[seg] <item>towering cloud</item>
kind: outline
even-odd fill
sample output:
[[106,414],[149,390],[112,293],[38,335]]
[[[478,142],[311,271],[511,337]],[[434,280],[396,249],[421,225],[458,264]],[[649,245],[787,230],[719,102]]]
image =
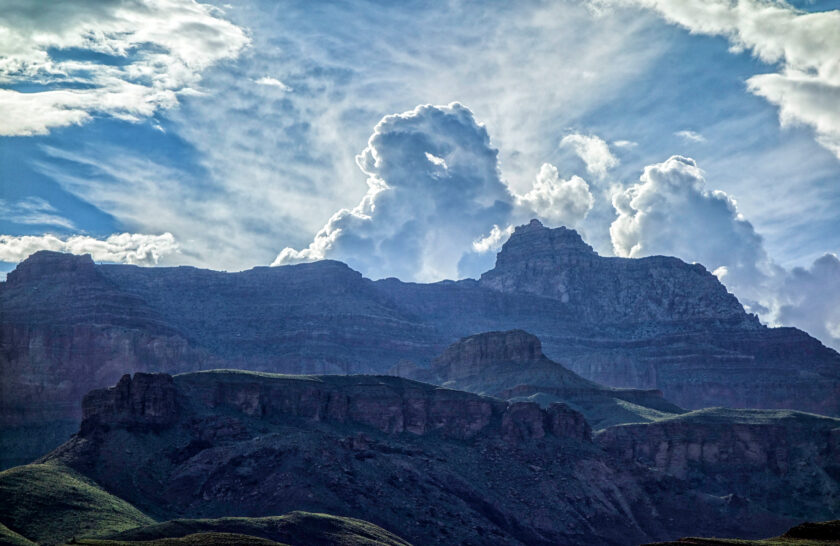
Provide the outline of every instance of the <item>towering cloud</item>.
[[674,156],[661,163],[647,166],[638,183],[613,192],[613,204],[618,215],[609,229],[615,252],[618,256],[639,257],[660,254],[677,256],[685,260],[699,262],[711,269],[748,309],[758,314],[767,323],[774,325],[791,325],[804,329],[827,344],[840,350],[840,261],[835,254],[827,254],[815,261],[810,268],[798,268],[788,271],[773,262],[766,253],[762,239],[738,210],[735,200],[722,191],[708,190],[702,172],[693,159]]
[[645,167],[640,182],[613,194],[613,204],[619,217],[609,227],[614,250],[618,256],[637,257],[658,254],[675,255],[687,260],[699,262],[722,276],[725,272],[727,285],[732,289],[745,288],[767,277],[769,264],[761,239],[752,226],[737,210],[736,201],[722,191],[707,191],[702,173],[693,159],[674,155],[664,162]]
[[403,114],[386,116],[375,128],[366,148],[357,158],[357,164],[367,176],[368,191],[357,206],[336,212],[309,246],[301,250],[284,248],[272,265],[277,265],[328,258],[342,260],[372,277],[397,276],[405,280],[429,281],[479,274],[488,260],[475,255],[491,253],[510,231],[510,224],[535,214],[552,222],[572,225],[583,218],[592,206],[593,198],[585,181],[577,176],[562,181],[555,166],[544,164],[532,189],[523,196],[513,194],[500,176],[496,149],[492,147],[485,127],[476,121],[469,108],[457,103],[446,106],[423,105]]
[[457,277],[456,263],[477,237],[490,231],[494,224],[507,225],[512,209],[512,197],[499,175],[496,150],[490,146],[489,136],[483,125],[477,123],[469,109],[457,103],[441,107],[426,105],[402,114],[386,116],[375,128],[366,148],[357,158],[357,164],[367,176],[368,191],[356,208],[337,211],[308,247],[300,251],[289,248],[282,250],[273,265],[330,257],[345,261],[373,277],[396,276],[405,279],[428,280]]

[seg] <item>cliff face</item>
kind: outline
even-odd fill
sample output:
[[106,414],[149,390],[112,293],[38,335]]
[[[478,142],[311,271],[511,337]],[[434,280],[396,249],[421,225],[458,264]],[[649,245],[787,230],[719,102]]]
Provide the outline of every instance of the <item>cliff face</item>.
[[[243,415],[271,423],[282,423],[291,417],[316,422],[348,423],[367,426],[387,434],[408,433],[418,435],[433,433],[449,438],[465,440],[482,433],[495,434],[506,441],[514,442],[554,435],[589,441],[591,434],[582,415],[561,404],[553,404],[544,410],[534,403],[507,404],[501,401],[388,376],[286,376],[256,375],[235,371],[214,371],[177,377],[178,384],[167,374],[135,374],[133,379],[126,374],[114,388],[93,391],[84,397],[82,431],[86,434],[102,426],[147,429],[164,428],[177,422],[182,411],[192,411]],[[185,410],[178,406],[177,395],[186,398],[193,407]]]
[[407,370],[403,372],[431,382],[462,390],[513,400],[535,401],[544,405],[559,401],[570,405],[582,413],[594,428],[599,429],[616,424],[634,422],[647,422],[653,418],[684,413],[684,410],[664,399],[660,391],[608,388],[585,379],[544,356],[539,338],[521,330],[512,330],[503,332],[492,332],[466,337],[451,345],[433,361],[430,370]]
[[[664,475],[593,443],[588,426],[580,414],[558,403],[542,410],[537,404],[502,401],[389,376],[286,376],[225,370],[175,376],[140,374],[122,379],[115,387],[91,392],[84,400],[85,419],[78,434],[42,461],[64,463],[157,519],[272,515],[296,509],[364,518],[417,544],[630,544],[694,534],[753,536],[786,529],[793,517],[789,505],[770,509],[760,482],[738,501],[692,489],[684,478]],[[806,453],[791,453],[788,470],[806,485],[810,466],[801,471]],[[834,508],[830,489],[812,495],[828,508],[806,507],[817,515]],[[791,442],[782,433],[775,440]]]
[[480,280],[480,286],[507,293],[528,294],[555,299],[579,320],[597,324],[628,324],[711,319],[736,322],[740,327],[759,328],[758,318],[746,314],[736,298],[727,292],[714,276],[699,264],[690,265],[675,258],[660,256],[640,259],[602,258],[574,231],[566,228],[548,229],[535,219],[530,224],[518,227],[499,253],[494,269],[483,274]]
[[[286,373],[384,373],[399,362],[431,372],[431,361],[453,341],[482,332],[521,329],[538,336],[547,357],[582,377],[608,386],[661,391],[667,399],[686,409],[720,404],[733,407],[792,408],[840,416],[840,356],[798,329],[760,327],[704,268],[661,256],[636,260],[598,257],[573,230],[546,228],[534,222],[518,229],[500,251],[497,266],[480,279],[428,284],[403,283],[395,279],[372,282],[343,264],[331,261],[226,274],[187,267],[161,268],[93,264],[89,258],[40,251],[21,263],[0,286],[0,441],[2,466],[33,458],[55,444],[55,430],[28,447],[18,440],[38,437],[46,423],[79,422],[79,400],[88,390],[113,384],[125,373],[138,371],[175,373],[222,367]],[[508,396],[532,395],[518,390]]]
[[597,435],[597,444],[628,464],[636,462],[686,481],[690,487],[715,495],[732,495],[742,502],[760,495],[765,506],[771,510],[788,513],[798,518],[834,519],[840,512],[840,420],[809,414],[788,411],[730,410],[713,408],[694,412],[653,423],[613,427]]

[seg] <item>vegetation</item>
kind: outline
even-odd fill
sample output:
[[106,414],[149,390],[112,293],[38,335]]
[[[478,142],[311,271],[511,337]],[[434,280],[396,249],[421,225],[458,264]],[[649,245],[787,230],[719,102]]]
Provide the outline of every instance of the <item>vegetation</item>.
[[[216,519],[180,519],[127,531],[110,537],[118,541],[157,541],[167,538],[184,538],[198,534],[215,533],[225,533],[250,536],[293,545],[380,546],[408,546],[408,543],[397,536],[369,522],[352,518],[304,512],[292,512],[284,516],[251,518],[237,517],[229,517]],[[122,544],[119,542],[108,542],[108,544]],[[171,544],[162,542],[154,542],[154,544]]]
[[794,527],[779,537],[757,540],[748,540],[713,538],[702,538],[690,537],[671,542],[658,543],[650,546],[742,546],[823,546],[840,543],[840,520],[823,522],[808,522]]
[[107,492],[92,481],[69,468],[59,464],[49,463],[20,466],[0,472],[0,523],[19,536],[40,544],[52,544],[59,543],[81,536],[103,536],[139,526],[153,524],[153,520],[125,501]]

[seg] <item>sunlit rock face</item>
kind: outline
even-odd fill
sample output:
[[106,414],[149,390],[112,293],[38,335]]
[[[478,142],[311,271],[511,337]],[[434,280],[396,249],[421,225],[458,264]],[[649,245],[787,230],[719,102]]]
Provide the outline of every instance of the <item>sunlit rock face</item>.
[[21,263],[0,286],[0,443],[3,466],[33,458],[66,438],[81,418],[80,400],[86,391],[116,383],[123,374],[139,371],[176,373],[215,368],[233,368],[290,373],[384,373],[401,361],[403,370],[430,370],[431,362],[456,340],[484,332],[520,329],[538,337],[546,357],[584,378],[607,386],[661,391],[666,399],[686,409],[714,406],[757,408],[790,408],[840,416],[840,356],[797,328],[763,328],[703,266],[665,257],[631,259],[599,257],[573,230],[548,228],[533,222],[518,228],[502,248],[496,266],[479,280],[446,281],[432,284],[404,283],[396,279],[370,281],[340,262],[328,261],[227,273],[186,267],[160,268],[95,264],[87,257],[40,251]]

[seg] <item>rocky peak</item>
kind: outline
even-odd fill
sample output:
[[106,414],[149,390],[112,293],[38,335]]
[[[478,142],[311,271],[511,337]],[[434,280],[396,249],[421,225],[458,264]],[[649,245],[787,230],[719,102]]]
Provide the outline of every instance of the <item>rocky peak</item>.
[[482,287],[505,293],[528,294],[558,300],[577,321],[596,323],[627,323],[698,320],[703,319],[738,321],[755,328],[759,323],[747,315],[740,304],[712,274],[699,264],[688,264],[676,258],[660,256],[635,259],[599,256],[575,231],[564,227],[550,229],[533,219],[529,224],[517,228],[498,254],[495,267],[482,275],[479,282]]
[[7,284],[16,285],[56,276],[68,276],[90,278],[96,275],[96,267],[90,254],[78,255],[42,250],[34,253],[17,265],[15,269],[7,275]]
[[499,363],[508,363],[523,364],[544,359],[540,341],[537,337],[522,330],[512,330],[501,332],[490,332],[467,337],[451,345],[438,357],[432,363],[432,369],[446,381],[478,375]]
[[172,376],[165,374],[135,373],[133,378],[128,374],[124,375],[115,387],[91,391],[85,396],[82,403],[83,411],[82,432],[90,430],[101,424],[118,425],[137,428],[168,426],[179,417],[175,385]]

